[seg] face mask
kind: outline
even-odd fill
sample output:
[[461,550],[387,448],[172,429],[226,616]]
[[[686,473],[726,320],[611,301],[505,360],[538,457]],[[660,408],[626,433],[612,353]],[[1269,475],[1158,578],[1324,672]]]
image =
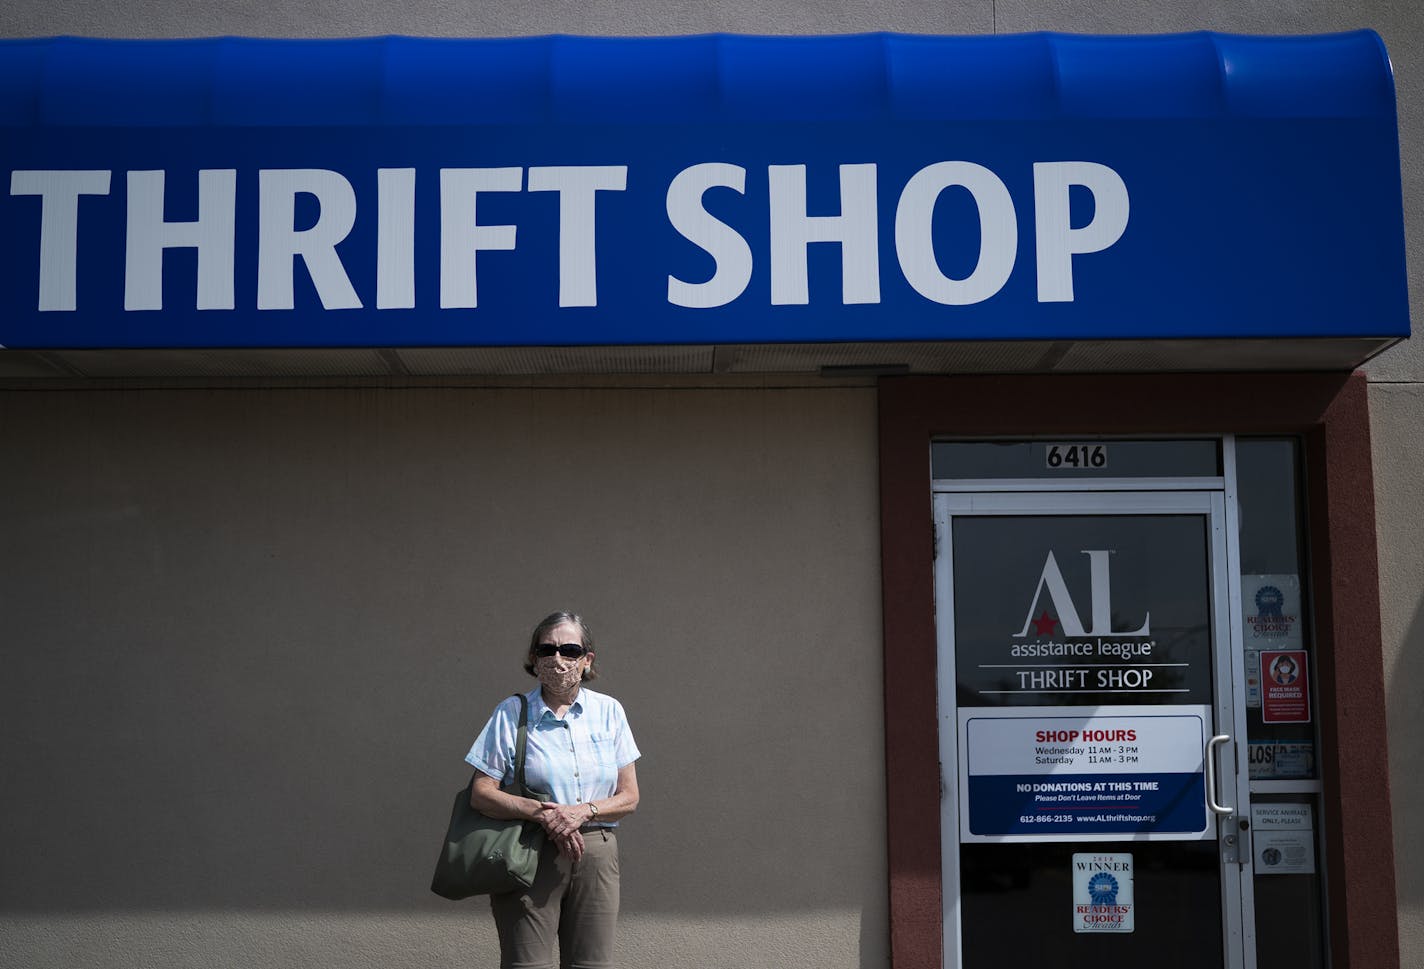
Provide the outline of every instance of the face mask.
[[548,657],[539,659],[537,667],[538,678],[542,686],[553,694],[562,695],[572,692],[578,685],[581,679],[582,670],[580,662],[563,660],[559,657]]

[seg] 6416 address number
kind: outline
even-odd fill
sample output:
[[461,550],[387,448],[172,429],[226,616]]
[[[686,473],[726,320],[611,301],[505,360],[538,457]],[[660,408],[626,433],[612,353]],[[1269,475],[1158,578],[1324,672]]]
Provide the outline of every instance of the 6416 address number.
[[1090,444],[1049,444],[1046,450],[1046,468],[1053,470],[1100,470],[1106,468],[1108,463],[1107,446],[1100,443]]

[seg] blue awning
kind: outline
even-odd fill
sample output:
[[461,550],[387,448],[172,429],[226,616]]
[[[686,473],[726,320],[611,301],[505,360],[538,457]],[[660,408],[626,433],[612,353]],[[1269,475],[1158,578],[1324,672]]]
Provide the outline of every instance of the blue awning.
[[1409,334],[1396,114],[1391,69],[1379,36],[1362,31],[1324,36],[908,36],[436,39],[122,41],[76,38],[0,41],[0,338],[10,348],[181,347],[463,347],[1038,341],[1347,339],[1386,342]]
[[884,34],[813,37],[700,36],[627,39],[565,36],[464,40],[393,37],[333,40],[222,38],[190,40],[116,40],[68,37],[0,41],[0,124],[8,126],[473,126],[499,124],[842,121],[914,121],[1226,118],[1396,118],[1392,75],[1384,45],[1372,31],[1319,36],[1267,37],[1200,33],[1131,37],[1041,34],[955,37]]

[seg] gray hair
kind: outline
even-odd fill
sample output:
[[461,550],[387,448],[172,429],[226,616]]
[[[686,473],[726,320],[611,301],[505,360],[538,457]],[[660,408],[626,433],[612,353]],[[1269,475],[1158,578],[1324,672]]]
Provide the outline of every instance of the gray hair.
[[565,623],[572,624],[578,628],[582,645],[586,647],[591,657],[590,663],[583,672],[582,681],[591,681],[598,677],[594,653],[594,641],[590,628],[578,614],[566,611],[559,611],[550,614],[538,623],[531,634],[524,669],[532,676],[537,676],[536,667],[536,650],[547,633],[554,628]]

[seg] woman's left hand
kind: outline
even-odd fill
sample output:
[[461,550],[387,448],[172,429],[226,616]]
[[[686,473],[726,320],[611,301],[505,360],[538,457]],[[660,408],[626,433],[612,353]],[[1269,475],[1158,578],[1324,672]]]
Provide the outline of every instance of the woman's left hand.
[[593,814],[584,804],[562,805],[545,801],[541,806],[539,820],[550,836],[558,839],[577,832]]

